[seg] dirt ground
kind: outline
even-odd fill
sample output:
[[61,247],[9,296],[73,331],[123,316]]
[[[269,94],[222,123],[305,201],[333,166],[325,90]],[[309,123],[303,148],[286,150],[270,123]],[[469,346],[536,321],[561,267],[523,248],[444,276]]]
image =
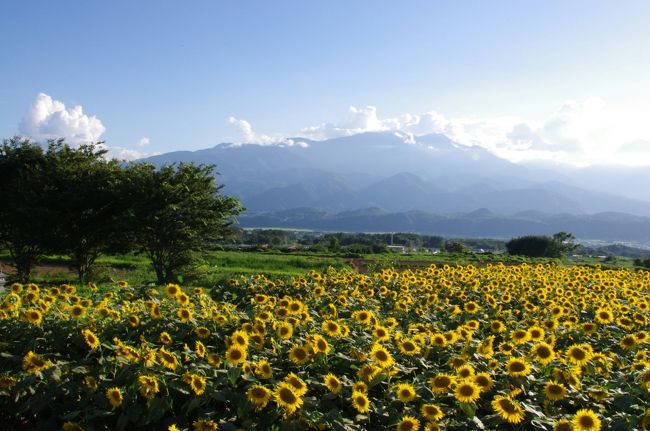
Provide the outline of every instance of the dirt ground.
[[[68,274],[75,275],[75,272],[65,264],[53,264],[49,264],[37,265],[34,269],[35,273],[47,274],[62,273]],[[6,274],[15,274],[15,269],[5,260],[0,260],[0,271]]]

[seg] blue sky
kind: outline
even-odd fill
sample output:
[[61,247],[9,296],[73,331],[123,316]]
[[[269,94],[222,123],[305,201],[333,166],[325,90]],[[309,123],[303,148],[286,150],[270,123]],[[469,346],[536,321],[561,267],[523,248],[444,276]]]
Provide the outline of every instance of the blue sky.
[[[223,141],[256,140],[268,143],[331,123],[338,132],[393,129],[386,120],[434,112],[445,118],[435,126],[467,144],[480,144],[513,158],[512,151],[542,157],[547,153],[571,152],[567,139],[583,147],[580,153],[555,157],[573,162],[591,152],[650,147],[650,132],[643,123],[650,101],[650,1],[468,1],[446,2],[333,1],[323,2],[287,1],[185,1],[25,1],[0,3],[0,45],[4,64],[0,71],[0,136],[70,130],[49,125],[22,126],[41,92],[69,109],[81,105],[84,114],[63,122],[74,131],[93,115],[102,125],[89,134],[105,140],[109,146],[147,153],[204,148]],[[600,123],[604,117],[619,125],[611,143],[588,144],[589,136],[602,135],[584,125]],[[254,135],[241,133],[242,119],[254,129]],[[553,128],[558,119],[563,122],[563,135]],[[321,131],[312,137],[329,137]],[[137,145],[145,137],[149,145]],[[572,110],[567,120],[565,107]]]

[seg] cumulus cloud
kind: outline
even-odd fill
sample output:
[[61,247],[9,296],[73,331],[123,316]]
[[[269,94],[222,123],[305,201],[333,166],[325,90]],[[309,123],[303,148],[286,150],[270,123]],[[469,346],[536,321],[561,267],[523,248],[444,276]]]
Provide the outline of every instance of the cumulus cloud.
[[231,116],[228,118],[228,122],[237,128],[243,139],[235,145],[250,144],[264,145],[295,146],[303,148],[309,147],[307,143],[302,141],[296,141],[292,139],[280,136],[271,136],[254,132],[251,125],[248,121]]
[[[90,116],[84,113],[82,106],[78,105],[67,109],[65,104],[44,93],[39,93],[27,111],[19,125],[19,132],[23,135],[30,138],[39,143],[45,143],[49,140],[54,139],[64,138],[66,142],[73,147],[83,144],[99,142],[106,129],[100,120],[95,116]],[[107,150],[107,157],[122,160],[133,160],[158,154],[153,152],[143,152],[120,146],[111,146],[101,143],[99,147]],[[141,147],[150,144],[149,138],[143,137],[136,143]]]
[[82,107],[78,105],[68,109],[64,103],[53,99],[47,94],[39,93],[19,125],[20,132],[40,142],[46,141],[50,139],[65,138],[68,143],[75,144],[97,142],[106,129],[97,117],[84,114]]

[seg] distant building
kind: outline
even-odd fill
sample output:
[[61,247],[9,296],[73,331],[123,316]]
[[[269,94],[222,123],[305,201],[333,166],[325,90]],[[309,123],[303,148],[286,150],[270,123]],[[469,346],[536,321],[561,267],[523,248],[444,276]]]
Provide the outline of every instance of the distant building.
[[401,245],[388,245],[387,248],[389,251],[399,253],[405,254],[407,250],[405,246]]

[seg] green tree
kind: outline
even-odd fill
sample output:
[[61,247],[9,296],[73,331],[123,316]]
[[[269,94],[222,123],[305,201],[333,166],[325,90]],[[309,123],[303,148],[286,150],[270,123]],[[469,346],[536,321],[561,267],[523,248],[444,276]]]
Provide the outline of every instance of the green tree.
[[71,266],[76,270],[80,280],[85,280],[95,261],[102,253],[126,249],[128,245],[123,234],[126,230],[125,207],[129,202],[125,202],[121,195],[123,173],[120,164],[117,160],[106,160],[106,150],[99,144],[86,144],[74,149],[60,140],[50,142],[46,155],[50,190],[47,205],[55,215],[53,242],[49,248],[60,253],[68,254],[71,258]]
[[506,247],[509,254],[514,255],[521,255],[531,257],[543,257],[558,258],[574,250],[577,246],[574,242],[575,238],[572,233],[562,232],[558,232],[551,237],[545,236],[536,236],[532,235],[515,238],[506,243]]
[[51,235],[53,216],[51,210],[47,205],[46,200],[49,189],[49,179],[46,173],[46,159],[42,147],[23,138],[14,137],[3,141],[0,152],[0,245],[9,251],[19,279],[24,281],[28,280],[37,261],[46,250],[47,238]]
[[124,192],[132,206],[130,217],[134,239],[139,248],[150,258],[159,283],[174,281],[183,267],[191,263],[193,255],[203,252],[211,244],[223,238],[230,231],[229,227],[241,208],[238,199],[221,195],[222,185],[217,185],[213,173],[214,165],[176,164],[156,169],[152,164],[134,164],[127,167],[127,186]]
[[450,240],[445,242],[444,247],[446,252],[451,253],[462,253],[466,251],[467,251],[467,247],[463,242],[455,240]]

